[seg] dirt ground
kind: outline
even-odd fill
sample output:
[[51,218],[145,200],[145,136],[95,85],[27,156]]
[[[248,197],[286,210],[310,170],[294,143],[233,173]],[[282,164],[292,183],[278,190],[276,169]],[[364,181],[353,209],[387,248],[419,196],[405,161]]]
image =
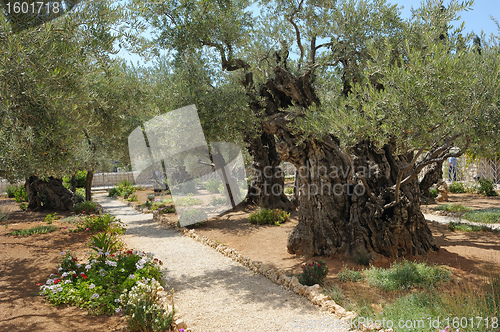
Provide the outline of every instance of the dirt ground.
[[44,301],[44,297],[37,295],[38,289],[37,283],[45,283],[50,274],[57,271],[56,267],[60,259],[62,251],[76,251],[77,257],[82,258],[85,251],[85,244],[89,238],[89,234],[79,233],[70,233],[63,227],[70,227],[69,224],[56,221],[52,224],[60,228],[52,233],[32,235],[24,237],[18,236],[9,236],[5,234],[16,230],[30,228],[42,224],[47,212],[42,213],[21,211],[13,201],[0,197],[0,206],[4,212],[10,212],[9,220],[0,223],[0,295],[0,331],[119,331],[125,325],[122,317],[108,316],[89,316],[86,311],[70,306],[64,306],[54,307]]

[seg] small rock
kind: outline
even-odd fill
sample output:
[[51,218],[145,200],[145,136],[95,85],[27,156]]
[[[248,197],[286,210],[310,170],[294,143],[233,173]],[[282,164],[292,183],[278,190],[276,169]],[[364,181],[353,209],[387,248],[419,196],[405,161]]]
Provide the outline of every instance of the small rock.
[[186,323],[182,320],[184,319],[178,319],[174,322],[174,326],[175,325],[177,329],[186,329],[187,327]]

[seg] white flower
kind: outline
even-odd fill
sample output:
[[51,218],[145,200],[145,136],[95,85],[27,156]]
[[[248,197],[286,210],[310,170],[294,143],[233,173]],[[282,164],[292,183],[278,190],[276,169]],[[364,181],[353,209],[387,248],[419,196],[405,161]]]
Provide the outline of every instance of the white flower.
[[81,264],[79,262],[77,265],[77,268],[80,268],[81,266]]
[[67,253],[63,251],[63,252],[60,253],[60,255],[65,255]]
[[70,274],[68,272],[64,272],[62,275],[63,278],[68,276]]
[[117,266],[117,262],[113,261],[106,260],[105,263],[110,266]]
[[95,288],[95,285],[94,284],[90,284],[89,287],[89,289],[91,289]]
[[117,303],[121,302],[119,298],[118,298],[113,301],[116,303]]
[[60,266],[58,269],[59,272],[63,270],[62,266],[61,268]]
[[98,293],[94,293],[92,296],[93,299],[95,299],[99,298],[99,294]]
[[129,279],[135,279],[135,275],[134,274],[130,274],[129,277]]
[[65,280],[64,283],[66,284],[71,283],[71,280],[69,279],[67,280]]
[[85,266],[85,268],[87,271],[91,269],[93,267],[89,264]]

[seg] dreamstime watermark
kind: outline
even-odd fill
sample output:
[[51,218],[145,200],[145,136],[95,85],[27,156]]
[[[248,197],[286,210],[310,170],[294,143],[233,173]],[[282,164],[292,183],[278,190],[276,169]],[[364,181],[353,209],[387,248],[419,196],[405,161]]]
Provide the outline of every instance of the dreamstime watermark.
[[[296,189],[299,195],[303,195],[309,199],[314,196],[320,195],[337,196],[342,196],[347,194],[349,196],[363,196],[366,192],[366,188],[363,182],[352,183],[348,180],[354,173],[359,178],[367,178],[371,177],[371,169],[363,166],[355,167],[348,166],[346,167],[333,165],[329,166],[319,166],[315,167],[307,166],[302,166],[296,169],[296,175],[299,179],[299,183]],[[280,195],[285,189],[281,183],[273,183],[272,178],[284,179],[284,171],[279,167],[266,166],[261,169],[253,167],[250,173],[258,179],[263,179],[261,185],[251,185],[250,195],[258,196],[263,195]]]

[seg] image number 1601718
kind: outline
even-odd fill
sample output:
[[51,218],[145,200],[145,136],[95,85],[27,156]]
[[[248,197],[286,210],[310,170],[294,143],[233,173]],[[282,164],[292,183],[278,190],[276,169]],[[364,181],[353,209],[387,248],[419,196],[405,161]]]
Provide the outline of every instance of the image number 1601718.
[[55,14],[59,13],[60,9],[60,2],[43,2],[6,2],[6,9],[8,14],[42,14],[40,15],[55,13]]

